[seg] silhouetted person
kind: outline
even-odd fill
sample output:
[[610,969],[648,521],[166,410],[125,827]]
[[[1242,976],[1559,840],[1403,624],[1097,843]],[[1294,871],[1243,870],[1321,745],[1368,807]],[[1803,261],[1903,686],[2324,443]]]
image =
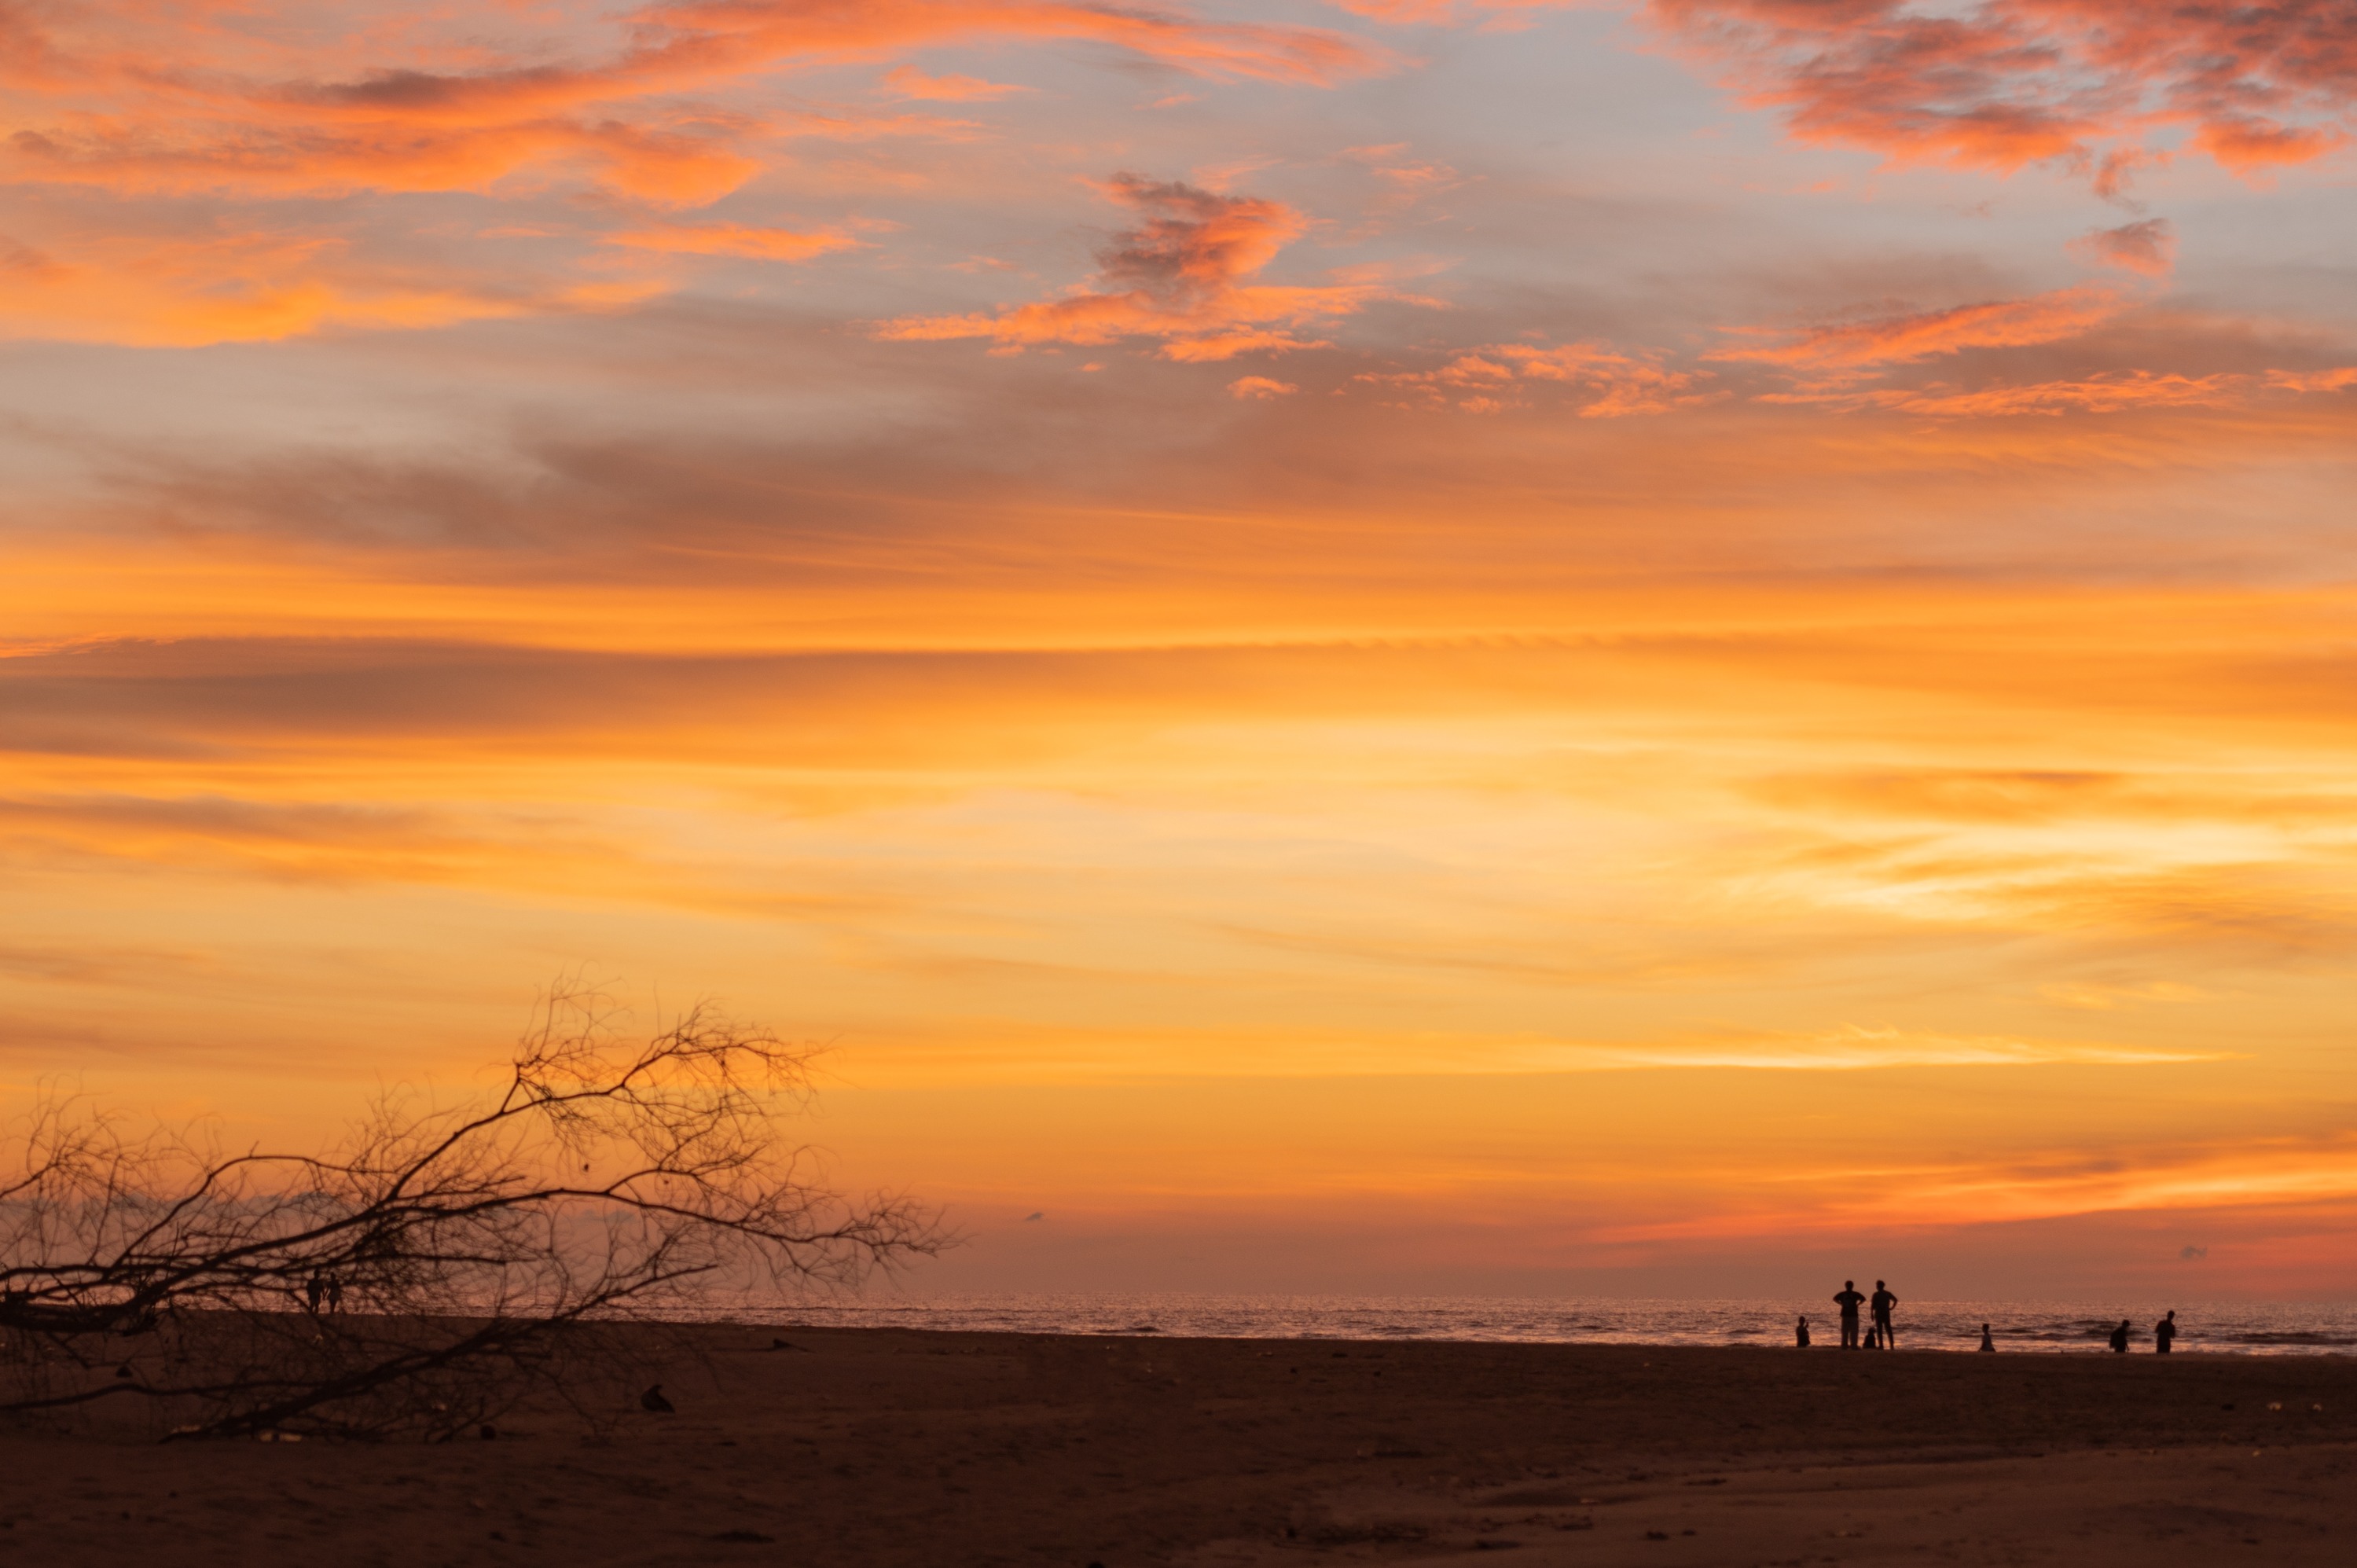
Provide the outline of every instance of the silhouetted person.
[[340,1280],[330,1276],[327,1282],[327,1307],[331,1314],[340,1314],[343,1309],[345,1291]]
[[1802,1348],[1811,1348],[1811,1337],[1807,1316],[1803,1315],[1799,1316],[1796,1327],[1796,1347]]
[[2131,1328],[2129,1320],[2124,1319],[2118,1327],[2112,1331],[2108,1340],[2112,1352],[2125,1354],[2128,1351]]
[[675,1408],[662,1392],[662,1386],[658,1384],[651,1387],[641,1394],[640,1402],[644,1411],[658,1413],[675,1413]]
[[1985,1323],[1983,1326],[1980,1344],[1978,1349],[1982,1352],[1994,1353],[1996,1349],[1989,1324]]
[[1859,1347],[1859,1309],[1867,1298],[1856,1290],[1854,1281],[1845,1281],[1845,1290],[1832,1298],[1840,1311],[1841,1344],[1844,1348],[1855,1348]]
[[1874,1328],[1881,1348],[1894,1348],[1891,1314],[1899,1300],[1883,1281],[1877,1280],[1877,1288],[1871,1299],[1871,1308]]
[[305,1296],[307,1310],[316,1316],[319,1311],[327,1292],[327,1283],[321,1275],[315,1273],[307,1280],[305,1286]]
[[2163,1319],[2157,1323],[2154,1332],[2157,1354],[2166,1355],[2171,1353],[2173,1340],[2178,1332],[2174,1320],[2174,1311],[2172,1308]]

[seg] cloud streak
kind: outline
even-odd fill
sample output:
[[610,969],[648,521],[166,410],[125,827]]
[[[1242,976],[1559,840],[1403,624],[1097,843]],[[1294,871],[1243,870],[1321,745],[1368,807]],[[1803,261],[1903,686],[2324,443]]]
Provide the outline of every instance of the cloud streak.
[[2119,290],[2104,285],[2084,285],[2024,298],[1993,301],[1794,329],[1752,327],[1734,329],[1745,337],[1781,338],[1755,347],[1717,349],[1708,357],[1718,360],[1768,365],[1838,379],[1974,349],[2035,346],[2079,337],[2121,315],[2134,301]]

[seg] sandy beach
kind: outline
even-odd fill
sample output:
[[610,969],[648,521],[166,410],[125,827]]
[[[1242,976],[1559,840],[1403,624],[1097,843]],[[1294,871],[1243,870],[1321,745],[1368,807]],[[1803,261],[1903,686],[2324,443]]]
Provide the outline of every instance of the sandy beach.
[[1513,1550],[1527,1563],[2345,1563],[2357,1536],[2357,1363],[2339,1358],[2129,1357],[1066,1337],[866,1330],[713,1328],[664,1383],[676,1414],[630,1412],[602,1438],[554,1412],[515,1418],[493,1438],[435,1447],[255,1443],[160,1445],[19,1429],[0,1436],[0,1552],[13,1561],[65,1563],[1042,1564],[1428,1563]]

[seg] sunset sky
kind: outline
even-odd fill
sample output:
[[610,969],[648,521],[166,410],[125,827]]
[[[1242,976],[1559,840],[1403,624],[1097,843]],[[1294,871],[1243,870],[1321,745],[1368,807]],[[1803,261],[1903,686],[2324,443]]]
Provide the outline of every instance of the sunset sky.
[[1750,1294],[1889,1271],[1903,1295],[2357,1296],[2357,5],[2104,0],[1286,0],[1111,6],[1044,0],[777,0],[388,5],[352,0],[0,0],[0,1076],[14,1101],[44,1079],[244,1139],[315,1140],[384,1084],[467,1090],[559,974],[589,973],[648,1023],[700,996],[830,1048],[813,1140],[850,1187],[904,1187],[946,1205],[973,1243],[907,1287]]

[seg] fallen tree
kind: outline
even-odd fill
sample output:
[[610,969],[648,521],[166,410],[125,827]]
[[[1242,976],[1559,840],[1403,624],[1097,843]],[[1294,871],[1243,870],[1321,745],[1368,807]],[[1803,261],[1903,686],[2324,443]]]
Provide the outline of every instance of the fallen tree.
[[623,1042],[594,993],[560,985],[544,1001],[500,1093],[448,1109],[383,1095],[339,1146],[321,1155],[210,1155],[179,1135],[130,1135],[77,1098],[47,1097],[19,1123],[12,1169],[0,1183],[0,1410],[26,1414],[136,1406],[169,1436],[295,1435],[441,1439],[482,1428],[536,1394],[591,1412],[641,1369],[647,1336],[622,1328],[860,1280],[870,1269],[939,1251],[948,1240],[931,1212],[893,1194],[853,1203],[823,1187],[806,1151],[780,1138],[778,1111],[809,1095],[811,1051],[701,1006],[647,1040]]

